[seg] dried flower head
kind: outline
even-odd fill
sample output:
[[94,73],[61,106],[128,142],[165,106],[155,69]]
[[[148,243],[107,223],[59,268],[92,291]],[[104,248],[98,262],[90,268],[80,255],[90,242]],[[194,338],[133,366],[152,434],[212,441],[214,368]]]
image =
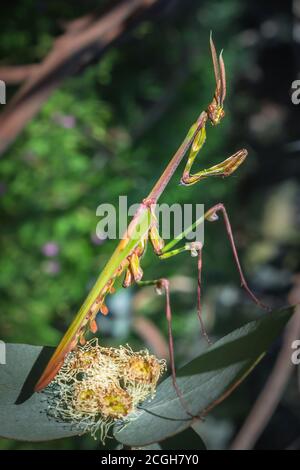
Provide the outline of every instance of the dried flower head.
[[166,366],[165,361],[159,360],[146,350],[137,352],[133,352],[129,346],[116,348],[108,348],[100,347],[97,339],[92,339],[68,354],[63,366],[46,390],[48,402],[48,414],[58,420],[69,422],[79,427],[82,433],[90,432],[95,439],[99,430],[100,438],[104,442],[111,425],[117,421],[124,422],[137,417],[137,406],[146,399],[154,396],[157,383]]
[[158,361],[152,356],[145,357],[139,356],[134,356],[129,359],[128,364],[128,368],[125,372],[125,375],[129,381],[141,383],[151,385],[156,384],[161,372],[161,367]]
[[117,385],[110,385],[107,389],[103,390],[99,404],[101,408],[101,412],[105,417],[110,418],[121,419],[127,416],[132,412],[133,408],[133,400],[130,394],[124,389]]

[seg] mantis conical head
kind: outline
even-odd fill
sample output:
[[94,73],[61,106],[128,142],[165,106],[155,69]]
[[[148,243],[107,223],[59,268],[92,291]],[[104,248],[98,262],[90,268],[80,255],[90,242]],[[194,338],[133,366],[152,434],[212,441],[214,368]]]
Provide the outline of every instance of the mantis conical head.
[[215,47],[211,33],[210,38],[210,45],[216,83],[216,88],[213,100],[208,107],[207,112],[208,117],[213,125],[216,125],[220,123],[221,119],[225,116],[225,112],[223,108],[224,101],[226,96],[226,79],[225,66],[224,61],[222,55],[224,50],[222,50],[218,58]]

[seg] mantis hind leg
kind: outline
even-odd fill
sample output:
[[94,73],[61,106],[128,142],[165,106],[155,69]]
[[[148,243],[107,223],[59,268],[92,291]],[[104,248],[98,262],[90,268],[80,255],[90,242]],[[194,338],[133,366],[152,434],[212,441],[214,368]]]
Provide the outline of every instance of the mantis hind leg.
[[219,219],[218,212],[222,213],[225,226],[228,237],[231,247],[234,258],[237,268],[240,277],[241,285],[245,290],[251,299],[261,308],[269,310],[269,307],[267,306],[257,298],[249,286],[245,278],[241,265],[236,247],[231,225],[225,206],[221,203],[218,203],[207,211],[204,217],[207,221],[214,222]]
[[185,251],[189,251],[193,257],[197,257],[197,267],[198,271],[197,282],[197,315],[200,323],[201,333],[209,345],[212,343],[207,332],[205,326],[202,315],[201,300],[201,295],[202,291],[201,287],[202,265],[202,256],[203,246],[201,242],[190,242],[192,243],[187,243],[182,247],[173,250],[169,250],[164,249],[163,253],[158,255],[160,259],[166,259],[174,256]]
[[[211,342],[206,331],[202,316],[201,303],[201,285],[202,263],[202,253],[203,247],[201,242],[197,242],[187,243],[183,246],[178,248],[174,248],[184,237],[199,225],[204,223],[205,220],[213,222],[218,220],[218,212],[222,213],[225,224],[226,231],[229,239],[234,258],[239,274],[242,286],[253,301],[261,308],[269,310],[267,306],[257,298],[249,286],[244,275],[239,258],[229,218],[225,207],[222,203],[218,203],[207,211],[206,213],[194,222],[192,226],[187,229],[166,245],[159,250],[155,250],[160,259],[164,259],[169,258],[186,251],[190,251],[192,256],[198,257],[198,269],[197,292],[197,312],[201,327],[202,334],[210,345]],[[157,230],[156,237],[159,236]]]
[[[260,307],[267,310],[271,309],[258,299],[249,286],[244,275],[237,250],[229,217],[224,204],[218,203],[212,207],[202,216],[198,219],[188,228],[173,240],[163,247],[161,251],[157,253],[160,259],[165,259],[178,254],[184,251],[190,250],[192,256],[197,256],[197,252],[201,247],[197,246],[197,242],[185,244],[183,247],[177,248],[173,248],[193,230],[198,226],[204,223],[204,221],[214,222],[219,219],[218,213],[222,213],[228,238],[230,243],[237,269],[240,277],[241,285],[245,290],[251,299]],[[202,262],[200,262],[199,271],[201,275]],[[199,275],[198,277],[198,285],[199,283]]]
[[168,334],[169,354],[173,386],[182,406],[186,412],[190,419],[195,417],[189,410],[182,393],[177,382],[177,381],[174,352],[174,343],[172,331],[172,313],[170,299],[170,292],[169,281],[164,278],[160,279],[147,281],[139,281],[136,285],[142,286],[153,285],[156,287],[157,293],[161,294],[165,291],[166,305],[166,316],[168,327]]

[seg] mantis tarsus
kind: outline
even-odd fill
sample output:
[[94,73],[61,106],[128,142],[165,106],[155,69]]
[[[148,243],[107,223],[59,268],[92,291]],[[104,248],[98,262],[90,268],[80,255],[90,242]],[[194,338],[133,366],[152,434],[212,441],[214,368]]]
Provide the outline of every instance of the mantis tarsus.
[[[59,344],[37,384],[35,390],[40,391],[50,383],[60,368],[67,354],[77,346],[78,342],[84,342],[84,336],[88,328],[94,334],[97,330],[95,318],[99,311],[104,315],[109,312],[105,304],[106,296],[114,292],[114,284],[117,278],[124,275],[123,287],[128,287],[135,283],[142,285],[149,284],[155,285],[158,290],[166,292],[166,315],[168,323],[170,360],[172,372],[173,383],[179,397],[180,392],[177,386],[174,358],[174,352],[171,325],[171,313],[169,289],[169,283],[167,279],[160,279],[153,281],[142,281],[143,272],[139,264],[149,240],[156,254],[162,259],[168,258],[184,251],[190,251],[192,255],[198,257],[198,314],[203,334],[209,341],[202,322],[200,304],[202,256],[202,244],[195,242],[186,244],[179,248],[174,248],[185,237],[187,230],[165,245],[158,231],[158,227],[153,208],[185,155],[189,149],[188,159],[181,180],[181,184],[188,186],[210,176],[219,176],[226,177],[232,174],[245,160],[248,152],[244,149],[240,150],[220,163],[191,175],[193,164],[206,139],[206,124],[209,120],[213,126],[218,125],[225,114],[223,107],[226,94],[226,85],[225,68],[222,53],[218,56],[211,36],[210,46],[216,83],[216,87],[213,99],[205,111],[201,112],[197,120],[191,127],[182,143],[148,196],[143,200],[129,225],[124,237],[119,243],[97,280],[66,333]],[[226,229],[240,277],[242,285],[253,300],[261,307],[265,307],[255,296],[248,286],[242,271],[237,252],[229,219],[224,204],[218,203],[211,208],[189,228],[192,229],[206,220],[212,222],[218,220],[218,213],[222,213]],[[135,236],[138,227],[139,236]]]

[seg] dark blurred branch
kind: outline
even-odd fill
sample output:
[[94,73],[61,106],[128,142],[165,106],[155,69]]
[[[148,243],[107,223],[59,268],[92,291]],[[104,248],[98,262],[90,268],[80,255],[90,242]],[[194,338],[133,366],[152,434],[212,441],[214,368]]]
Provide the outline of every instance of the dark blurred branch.
[[176,76],[167,89],[162,95],[160,100],[154,103],[152,107],[146,112],[142,121],[137,123],[136,127],[134,127],[131,133],[132,140],[135,140],[140,138],[151,128],[155,125],[168,109],[172,104],[177,95],[177,92],[184,80],[183,74],[180,76]]
[[[291,346],[294,340],[299,339],[300,331],[300,306],[297,306],[294,315],[288,325],[285,334],[282,347],[272,372],[266,384],[242,427],[230,447],[231,450],[245,450],[252,449],[267,425],[279,403],[286,386],[294,370],[295,366],[291,360],[292,351]],[[290,295],[289,299],[292,304],[299,303],[300,299],[300,279],[298,279],[295,286]]]
[[73,22],[65,34],[56,40],[51,51],[41,63],[36,65],[25,82],[11,100],[0,117],[0,154],[4,152],[38,111],[54,90],[61,85],[64,79],[74,74],[97,58],[118,38],[129,28],[128,22],[134,18],[136,24],[136,15],[159,1],[157,0],[124,0],[109,12],[93,21],[88,17],[79,19],[79,23]]
[[174,102],[178,94],[179,89],[183,84],[190,73],[189,64],[186,51],[185,50],[185,55],[182,57],[181,64],[171,78],[166,88],[159,99],[155,102],[145,114],[142,121],[138,123],[131,133],[132,140],[138,139],[151,128],[155,124]]
[[157,357],[166,359],[168,362],[169,358],[169,353],[168,344],[164,337],[158,328],[148,319],[140,317],[135,317],[133,324],[133,329],[143,340],[155,354]]
[[300,437],[299,437],[293,441],[286,449],[287,450],[299,450],[300,448]]

